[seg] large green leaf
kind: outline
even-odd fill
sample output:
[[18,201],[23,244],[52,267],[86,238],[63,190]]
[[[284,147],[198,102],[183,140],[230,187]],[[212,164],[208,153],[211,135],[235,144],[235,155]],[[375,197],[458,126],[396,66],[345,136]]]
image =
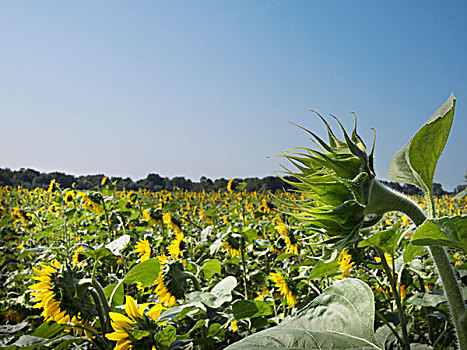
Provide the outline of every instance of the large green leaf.
[[140,263],[132,268],[123,279],[123,282],[127,284],[132,284],[137,282],[141,282],[142,287],[150,287],[159,275],[160,269],[160,264],[158,259],[149,259]]
[[315,279],[327,276],[338,272],[340,268],[340,266],[337,260],[337,259],[334,260],[329,262],[319,261],[316,264],[311,271],[309,277],[309,279]]
[[395,154],[390,164],[388,176],[393,180],[411,184],[418,186],[429,196],[432,191],[433,178],[437,162],[445,147],[451,128],[453,122],[456,99],[452,93],[447,101],[441,106],[425,124],[403,148]]
[[373,329],[375,310],[373,293],[365,283],[357,279],[349,279],[339,281],[324,290],[322,294],[295,316],[272,328],[254,334],[228,347],[227,350],[246,350],[257,349],[266,350],[289,349],[299,350],[322,349],[382,349],[376,339]]
[[207,260],[202,266],[201,265],[200,272],[202,271],[205,279],[211,279],[212,275],[216,273],[220,275],[221,271],[221,264],[219,260],[215,259],[209,259],[211,260]]
[[467,215],[461,216],[445,217],[438,219],[428,219],[423,224],[418,227],[413,236],[411,241],[413,245],[422,246],[444,246],[463,250],[467,252]]

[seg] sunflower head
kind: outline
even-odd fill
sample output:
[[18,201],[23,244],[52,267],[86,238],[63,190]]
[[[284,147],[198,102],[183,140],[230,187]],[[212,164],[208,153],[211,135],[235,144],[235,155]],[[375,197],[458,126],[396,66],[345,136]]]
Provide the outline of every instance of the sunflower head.
[[167,288],[168,292],[172,295],[177,299],[183,298],[186,290],[186,281],[187,277],[182,263],[175,260],[169,259],[162,269],[163,281],[164,284]]
[[92,321],[97,315],[95,306],[92,302],[88,284],[81,283],[85,273],[76,266],[63,266],[55,260],[50,265],[41,265],[41,269],[34,268],[35,274],[32,278],[38,282],[30,287],[37,303],[34,307],[43,309],[42,315],[47,320],[52,320],[62,324],[66,323],[74,318],[80,321]]
[[126,300],[125,309],[126,315],[120,313],[110,312],[111,324],[115,332],[106,334],[106,338],[117,342],[115,349],[127,350],[128,349],[134,349],[151,350],[156,348],[157,344],[157,333],[160,328],[158,325],[158,319],[163,309],[161,305],[157,304],[151,307],[147,314],[145,311],[149,304],[143,304],[138,306],[135,300],[130,296],[126,296]]
[[96,307],[92,302],[88,284],[82,284],[84,276],[84,272],[77,267],[66,266],[59,270],[56,276],[56,283],[53,285],[52,289],[59,300],[62,309],[67,311],[67,312],[71,317],[75,316],[79,319],[92,320],[97,316]]
[[336,119],[342,129],[344,140],[338,139],[325,119],[318,115],[323,120],[328,132],[328,143],[323,140],[311,131],[300,127],[313,136],[313,142],[318,146],[319,150],[307,148],[295,148],[283,155],[296,167],[297,171],[284,170],[285,174],[294,177],[293,181],[283,179],[296,188],[300,199],[289,200],[285,202],[290,215],[305,223],[310,229],[316,232],[321,232],[332,238],[331,242],[346,245],[354,242],[358,235],[359,229],[365,225],[366,208],[369,203],[371,186],[375,178],[373,163],[374,142],[370,153],[366,154],[366,146],[356,131],[356,118],[354,128],[350,136],[343,127],[341,123]]

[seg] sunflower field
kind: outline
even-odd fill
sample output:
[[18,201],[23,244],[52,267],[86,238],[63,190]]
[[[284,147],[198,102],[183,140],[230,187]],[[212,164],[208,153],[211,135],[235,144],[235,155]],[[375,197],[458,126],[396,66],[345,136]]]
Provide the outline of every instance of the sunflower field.
[[[207,349],[222,348],[260,330],[276,325],[322,293],[325,288],[345,277],[359,278],[370,286],[374,293],[377,312],[375,324],[390,339],[390,325],[397,327],[395,307],[391,301],[391,286],[376,250],[365,249],[371,239],[337,252],[316,244],[321,239],[292,228],[294,219],[282,213],[277,207],[280,203],[267,193],[248,193],[230,188],[216,193],[193,193],[175,189],[171,192],[134,192],[118,191],[104,179],[102,188],[94,191],[63,189],[53,181],[48,189],[0,188],[2,208],[1,231],[3,241],[1,259],[2,292],[1,290],[2,348],[103,348],[128,349],[201,347]],[[446,304],[430,256],[418,246],[407,250],[414,227],[406,216],[391,212],[377,225],[367,231],[392,232],[398,241],[383,242],[387,247],[385,255],[391,271],[395,271],[403,304],[410,316],[410,336],[422,340],[438,340],[437,344],[450,344],[452,336]],[[445,197],[436,200],[437,212],[458,215],[467,214],[467,200]],[[464,255],[456,253],[452,261],[462,273]],[[280,193],[279,198],[297,196],[290,193]]]
[[[365,147],[355,131],[343,141],[338,140],[329,128],[329,145],[314,135],[325,153],[301,150],[286,156],[300,171],[290,173],[296,180],[297,191],[269,193],[246,192],[243,184],[231,180],[226,188],[217,192],[190,192],[178,189],[158,192],[117,190],[116,185],[104,177],[100,188],[89,190],[66,188],[52,180],[48,189],[0,188],[0,234],[3,240],[0,253],[1,305],[0,348],[7,349],[233,349],[410,349],[451,349],[458,342],[462,348],[462,329],[467,323],[467,315],[456,308],[442,265],[452,270],[460,287],[461,305],[466,297],[467,197],[431,196],[402,199],[378,187],[372,167],[373,149],[367,157]],[[392,174],[397,180],[401,165]],[[384,207],[378,196],[386,196]],[[424,212],[433,213],[425,220]]]

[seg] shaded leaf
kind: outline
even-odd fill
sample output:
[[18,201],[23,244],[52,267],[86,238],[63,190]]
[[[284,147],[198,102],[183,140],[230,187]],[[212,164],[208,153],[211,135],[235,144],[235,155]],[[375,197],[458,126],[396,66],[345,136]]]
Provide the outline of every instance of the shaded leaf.
[[240,319],[247,318],[251,317],[256,314],[259,310],[257,306],[254,301],[248,300],[236,300],[232,305],[232,310],[236,319]]
[[429,307],[435,307],[439,304],[448,300],[446,298],[442,291],[428,291],[430,292],[422,293],[416,293],[409,298],[405,301],[409,304],[413,305]]

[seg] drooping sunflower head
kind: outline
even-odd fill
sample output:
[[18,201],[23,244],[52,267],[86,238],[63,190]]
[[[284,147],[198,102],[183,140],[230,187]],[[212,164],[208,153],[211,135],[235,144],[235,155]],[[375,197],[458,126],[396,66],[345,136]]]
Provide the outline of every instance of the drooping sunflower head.
[[340,122],[336,119],[342,129],[344,140],[338,139],[325,119],[318,114],[325,124],[328,132],[328,142],[324,141],[314,133],[302,127],[300,127],[312,135],[314,143],[318,146],[319,150],[307,148],[295,148],[283,155],[296,167],[296,172],[285,169],[283,173],[294,178],[293,182],[284,178],[284,180],[296,188],[299,199],[292,199],[284,201],[288,208],[289,214],[306,224],[312,231],[321,232],[334,239],[330,240],[340,245],[346,245],[354,242],[358,235],[359,229],[365,224],[366,209],[370,196],[370,189],[375,177],[373,162],[374,142],[370,153],[366,154],[366,146],[356,131],[356,118],[354,128],[350,137]]
[[163,265],[161,273],[155,283],[156,286],[155,293],[159,298],[159,302],[169,306],[173,306],[177,303],[177,299],[183,299],[186,289],[186,273],[182,263],[176,260],[171,259],[167,259]]
[[41,315],[47,320],[51,320],[61,324],[67,323],[74,318],[84,322],[93,320],[97,315],[95,306],[92,302],[90,292],[87,285],[80,283],[85,273],[76,266],[63,266],[58,261],[54,260],[51,265],[41,265],[41,269],[33,268],[35,274],[32,278],[38,282],[30,287],[37,303],[33,307],[43,309]]

